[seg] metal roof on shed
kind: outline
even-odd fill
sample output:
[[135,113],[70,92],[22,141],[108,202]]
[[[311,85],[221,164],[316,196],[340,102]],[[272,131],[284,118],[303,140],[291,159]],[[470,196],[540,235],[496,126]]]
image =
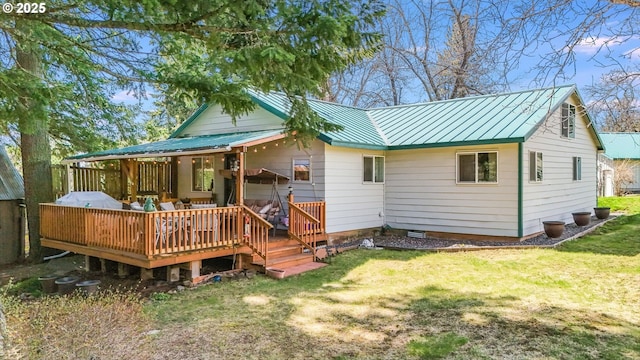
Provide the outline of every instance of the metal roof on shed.
[[3,145],[0,145],[0,200],[16,200],[24,198],[24,186],[23,179],[20,174],[11,161]]
[[640,133],[609,132],[600,134],[602,141],[606,148],[605,155],[613,159],[631,159],[640,160]]

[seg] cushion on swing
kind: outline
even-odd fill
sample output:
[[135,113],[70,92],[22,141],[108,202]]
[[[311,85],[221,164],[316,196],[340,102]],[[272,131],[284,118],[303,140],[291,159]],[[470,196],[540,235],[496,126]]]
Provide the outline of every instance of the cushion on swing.
[[259,210],[259,214],[265,214],[272,208],[272,204],[268,203],[270,204],[267,204]]

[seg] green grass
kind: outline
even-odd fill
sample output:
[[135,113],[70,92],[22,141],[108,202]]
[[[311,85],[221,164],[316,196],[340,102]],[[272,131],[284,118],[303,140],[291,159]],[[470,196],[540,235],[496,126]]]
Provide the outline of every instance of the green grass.
[[[210,358],[317,359],[503,359],[507,354],[513,358],[568,359],[640,359],[640,261],[640,256],[619,250],[610,254],[604,253],[607,231],[624,233],[637,222],[635,217],[628,217],[614,222],[578,251],[560,250],[505,250],[427,254],[415,251],[402,252],[354,250],[334,258],[330,266],[302,276],[276,281],[261,276],[252,280],[214,284],[171,297],[168,301],[150,303],[148,309],[165,335],[155,346],[166,354],[178,354],[176,349],[163,343],[176,344],[180,338],[190,338],[194,344],[206,344],[194,349],[180,347],[180,354]],[[639,237],[632,232],[632,241],[637,242]]]
[[602,197],[598,199],[598,206],[603,207],[610,207],[611,211],[618,212],[624,212],[628,214],[640,214],[640,196],[636,195],[630,195],[632,196],[614,197]]

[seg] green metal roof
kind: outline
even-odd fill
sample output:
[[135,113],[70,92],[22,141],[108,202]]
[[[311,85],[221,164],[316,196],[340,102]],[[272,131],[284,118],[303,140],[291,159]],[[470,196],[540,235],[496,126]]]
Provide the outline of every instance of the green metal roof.
[[190,153],[199,152],[204,153],[211,152],[228,151],[231,147],[238,146],[250,142],[271,137],[282,133],[281,129],[261,131],[243,132],[180,138],[170,138],[166,140],[144,144],[80,155],[66,158],[64,162],[71,162],[81,160],[89,161],[143,157],[160,157],[174,155],[181,153]]
[[17,169],[15,168],[8,155],[3,145],[0,144],[0,200],[16,200],[24,198],[24,185],[23,180]]
[[640,160],[640,133],[609,132],[607,133],[600,133],[600,136],[606,149],[605,153],[609,158],[616,159],[631,159]]
[[[326,133],[320,136],[321,140],[333,145],[384,149],[388,145],[376,126],[367,115],[367,110],[313,99],[307,99],[309,106],[320,116],[331,123],[343,126],[343,131]],[[266,110],[283,119],[288,119],[290,108],[290,103],[285,94],[279,93],[272,93],[266,94],[250,90],[249,93],[254,101]]]
[[[425,103],[389,107],[366,109],[357,108],[316,100],[308,100],[310,107],[329,122],[342,125],[344,131],[320,134],[320,139],[332,145],[378,149],[398,149],[523,142],[529,138],[551,113],[558,109],[564,101],[577,91],[573,84],[555,87],[501,94],[488,95]],[[248,91],[258,105],[283,119],[288,118],[289,102],[284,94],[278,93],[266,94]],[[601,141],[594,130],[598,143],[598,148],[602,149]]]

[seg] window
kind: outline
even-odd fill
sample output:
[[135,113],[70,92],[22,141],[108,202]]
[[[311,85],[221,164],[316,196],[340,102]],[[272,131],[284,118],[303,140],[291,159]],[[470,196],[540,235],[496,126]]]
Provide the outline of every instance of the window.
[[296,181],[305,182],[309,182],[311,178],[310,173],[311,169],[310,165],[311,163],[310,159],[293,159],[293,175],[294,173],[293,180]]
[[530,181],[537,182],[541,182],[543,179],[543,154],[540,152],[530,151],[530,159],[529,163],[530,167],[529,176],[530,174]]
[[497,152],[478,152],[474,153],[457,153],[457,183],[497,183]]
[[193,157],[192,160],[192,191],[213,191],[214,183],[214,170],[213,165],[214,161],[213,157]]
[[380,156],[363,156],[363,182],[368,183],[384,183],[384,157]]
[[576,107],[573,105],[564,103],[562,106],[562,111],[561,132],[561,136],[567,138],[575,138],[575,127]]
[[581,165],[582,160],[581,157],[573,157],[573,180],[577,181],[582,180],[581,177]]

